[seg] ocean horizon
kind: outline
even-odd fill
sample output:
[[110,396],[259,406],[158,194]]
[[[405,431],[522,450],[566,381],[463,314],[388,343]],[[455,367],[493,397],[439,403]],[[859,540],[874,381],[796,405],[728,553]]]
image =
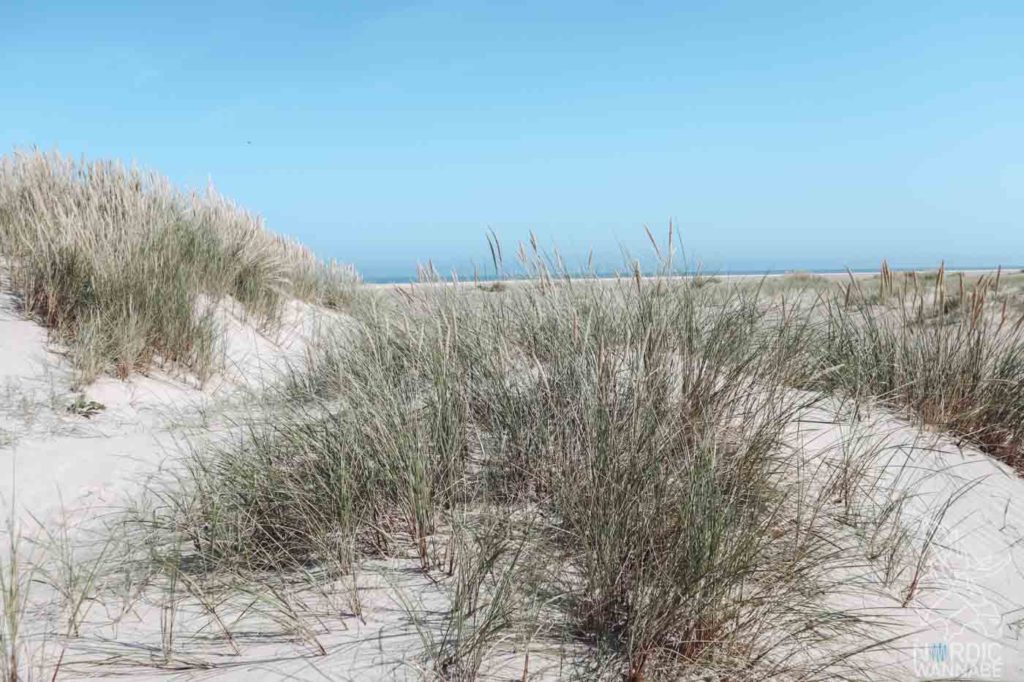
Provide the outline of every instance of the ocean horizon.
[[[697,268],[672,270],[671,276],[691,276],[695,275],[710,276],[775,276],[798,273],[832,275],[848,273],[859,274],[878,273],[879,267],[795,267],[791,268],[763,268],[729,269]],[[494,272],[482,273],[455,269],[444,272],[437,270],[437,274],[446,281],[468,281],[489,282],[530,279],[530,275],[520,270],[512,270],[499,274]],[[362,281],[369,284],[407,284],[420,282],[420,278],[415,270],[411,273],[361,274]],[[947,272],[966,271],[1009,271],[1024,270],[1024,264],[955,264],[943,263]],[[622,276],[632,276],[632,270],[603,269],[598,271],[572,270],[568,274],[574,278],[593,277],[601,279],[612,279]],[[937,270],[940,265],[918,266],[889,266],[893,272],[924,272]],[[641,268],[641,274],[646,277],[659,275],[658,268]]]

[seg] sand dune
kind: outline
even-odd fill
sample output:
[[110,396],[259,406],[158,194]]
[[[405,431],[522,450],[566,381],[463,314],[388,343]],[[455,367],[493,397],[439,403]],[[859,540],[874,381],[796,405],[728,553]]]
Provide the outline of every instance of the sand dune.
[[[849,405],[825,402],[805,412],[790,426],[787,441],[805,467],[830,472],[842,467],[852,448],[867,454],[869,488],[850,504],[878,508],[900,499],[898,524],[912,537],[893,563],[900,575],[885,578],[884,560],[869,556],[861,565],[835,568],[845,587],[829,597],[838,608],[868,613],[895,642],[885,648],[864,654],[860,664],[872,679],[925,679],[952,674],[981,679],[1024,678],[1024,648],[1018,636],[1024,614],[1024,482],[1014,470],[976,449],[912,424],[878,406],[851,417]],[[124,380],[107,377],[74,389],[69,364],[41,327],[21,316],[6,294],[0,312],[0,381],[5,386],[4,441],[0,454],[1,496],[20,519],[83,528],[94,518],[114,511],[162,469],[175,466],[184,436],[217,432],[217,414],[258,389],[289,363],[302,362],[304,348],[326,317],[342,318],[306,304],[289,304],[281,333],[261,332],[227,304],[220,317],[225,331],[225,369],[205,384],[158,370]],[[189,678],[239,679],[246,676],[299,679],[418,679],[426,673],[416,665],[423,627],[409,622],[409,604],[443,610],[445,597],[411,557],[367,562],[351,580],[361,612],[311,596],[310,609],[322,613],[324,630],[306,640],[275,632],[274,618],[267,618],[267,632],[236,636],[229,648],[197,639],[184,646]],[[85,619],[80,637],[67,649],[63,679],[127,674],[140,680],[180,676],[181,670],[153,668],[166,606],[140,604],[113,626],[101,616]],[[532,658],[531,679],[557,679],[571,671],[573,663],[539,645]],[[517,677],[524,670],[524,652],[496,651],[481,670],[494,676]],[[873,539],[839,526],[831,530],[847,552],[871,554]],[[181,631],[207,628],[208,614],[182,605]],[[102,404],[91,417],[67,411],[76,399]],[[878,523],[879,534],[896,530]]]

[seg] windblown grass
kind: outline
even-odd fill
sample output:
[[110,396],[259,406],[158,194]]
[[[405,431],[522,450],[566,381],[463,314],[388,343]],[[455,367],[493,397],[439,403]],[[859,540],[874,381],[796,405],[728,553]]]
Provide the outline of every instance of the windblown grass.
[[1020,469],[1024,452],[1024,317],[1007,306],[1006,300],[999,297],[1000,273],[966,284],[962,275],[952,285],[941,268],[926,286],[917,275],[907,275],[898,283],[884,265],[878,291],[867,294],[854,281],[844,294],[824,301],[826,320],[821,340],[813,345],[823,367],[814,387],[858,397],[875,397],[895,407],[911,411],[924,422],[952,432]]
[[6,530],[7,536],[7,545],[0,557],[0,679],[4,682],[18,682],[30,667],[26,660],[30,655],[22,629],[28,606],[32,575],[22,564],[20,554],[22,550],[22,538],[10,521]]
[[536,637],[588,646],[590,674],[659,680],[702,669],[735,679],[816,678],[843,662],[841,654],[817,659],[804,654],[860,626],[859,618],[835,612],[825,603],[827,567],[842,560],[818,525],[829,496],[809,497],[783,440],[786,429],[817,398],[789,389],[811,381],[806,344],[814,332],[806,321],[760,305],[755,292],[724,294],[686,279],[578,281],[562,276],[539,276],[497,296],[468,287],[428,287],[359,307],[359,327],[323,344],[283,387],[272,421],[259,417],[243,421],[237,439],[195,454],[184,477],[144,519],[148,537],[189,555],[174,562],[180,571],[251,576],[318,569],[344,575],[369,556],[412,556],[453,591],[446,624],[424,638],[427,663],[443,679],[475,679],[486,652]]
[[257,322],[273,323],[287,298],[297,297],[331,306],[345,305],[358,278],[350,267],[322,263],[300,245],[266,231],[260,219],[240,209],[210,189],[202,195],[177,192],[159,175],[109,162],[79,162],[54,154],[17,152],[0,159],[0,262],[10,270],[10,284],[27,312],[36,316],[67,344],[83,381],[109,370],[122,377],[158,361],[179,366],[203,378],[215,368],[217,337],[213,303],[225,296],[233,296]]
[[[908,496],[879,482],[874,441],[855,435],[838,445],[832,461],[809,462],[791,438],[801,418],[831,394],[900,407],[1018,464],[1024,414],[1024,343],[1020,324],[999,307],[997,281],[950,289],[942,271],[926,285],[910,276],[898,284],[887,266],[869,293],[855,281],[844,291],[825,279],[796,277],[775,288],[670,276],[671,242],[664,272],[655,278],[573,278],[536,250],[520,249],[527,280],[512,286],[448,286],[424,269],[431,286],[358,294],[352,324],[327,335],[227,433],[191,451],[176,479],[120,521],[127,547],[117,559],[131,594],[164,589],[156,666],[199,665],[184,658],[177,615],[182,601],[193,600],[237,655],[228,604],[247,615],[259,609],[318,655],[327,652],[293,584],[329,592],[335,580],[354,585],[365,561],[382,558],[411,560],[445,595],[441,604],[404,603],[423,645],[416,667],[426,678],[478,680],[495,657],[519,655],[515,676],[529,678],[532,651],[556,651],[576,676],[588,679],[828,679],[857,674],[855,654],[888,641],[877,625],[830,602],[849,575],[870,574],[906,608],[916,595],[941,514],[916,525],[905,523]],[[146,176],[100,164],[83,170],[47,156],[8,161],[4,191],[6,254],[27,307],[44,319],[99,372],[112,364],[124,373],[160,357],[203,373],[212,322],[203,297],[234,296],[259,320],[272,322],[286,293],[338,305],[350,299],[350,279],[263,232],[256,221],[215,197],[184,198]],[[32,192],[49,182],[69,198],[59,201]],[[76,229],[43,228],[67,213]],[[110,340],[116,319],[133,330]],[[358,590],[353,589],[348,609],[360,614]]]

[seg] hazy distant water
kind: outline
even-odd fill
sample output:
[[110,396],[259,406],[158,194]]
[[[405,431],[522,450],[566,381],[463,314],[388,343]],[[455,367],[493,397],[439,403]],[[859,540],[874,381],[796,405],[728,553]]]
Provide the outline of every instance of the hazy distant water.
[[[697,272],[704,275],[774,275],[798,272],[817,274],[824,274],[850,271],[857,274],[872,273],[878,272],[878,268],[843,268],[839,267],[825,268],[796,268],[774,269],[716,270],[705,268],[698,270],[679,270],[677,274],[693,274]],[[508,271],[500,278],[493,272],[475,272],[471,271],[439,272],[444,279],[450,280],[456,277],[461,281],[478,281],[487,282],[502,279],[519,279],[525,277],[522,271]],[[403,283],[412,283],[418,281],[417,275],[414,268],[412,272],[381,272],[361,273],[364,282],[376,284]],[[618,276],[632,276],[632,271],[625,269],[608,269],[594,272],[578,271],[570,274],[574,277],[587,277],[595,275],[602,278],[612,278]],[[946,263],[945,268],[950,271],[963,270],[985,270],[998,268],[999,264],[979,264],[953,265]],[[913,270],[924,271],[937,269],[938,264],[922,266],[892,266],[898,270]],[[1021,266],[1001,264],[1004,270],[1018,270]],[[654,275],[657,271],[652,268],[643,268],[643,275]]]
[[[850,271],[857,273],[877,272],[883,259],[851,258],[845,261],[843,253],[828,258],[754,259],[705,260],[676,258],[673,263],[675,270],[682,274],[697,272],[707,275],[759,275],[782,274],[789,272],[830,273]],[[417,281],[417,265],[424,266],[429,262],[444,279],[452,279],[453,274],[463,281],[492,281],[497,279],[495,267],[488,253],[432,260],[400,259],[385,261],[372,258],[345,258],[343,254],[336,255],[339,260],[353,263],[365,281],[371,283],[405,283]],[[642,252],[635,257],[629,254],[618,256],[606,254],[590,263],[585,256],[564,256],[564,268],[578,277],[593,273],[601,277],[613,277],[619,274],[631,274],[636,261],[645,275],[654,275],[658,269],[658,260],[651,255]],[[1007,270],[1024,268],[1023,253],[1008,254],[1008,260],[1001,263],[967,257],[945,259],[945,267],[949,270],[988,270],[1001,266]],[[887,258],[891,269],[924,271],[937,269],[943,260],[919,256],[911,258]],[[523,278],[524,272],[517,259],[510,262],[507,252],[502,272],[504,279]],[[549,269],[553,272],[561,270],[550,258]]]
[[[878,272],[882,259],[846,257],[842,252],[826,258],[730,258],[704,259],[678,256],[673,260],[673,269],[681,274],[697,272],[707,275],[759,275],[782,274],[787,272],[830,273],[849,271],[859,273]],[[492,281],[498,278],[493,260],[488,252],[476,252],[426,260],[407,257],[383,260],[371,257],[345,259],[344,254],[336,254],[337,260],[353,263],[365,281],[371,283],[404,283],[417,281],[417,267],[429,264],[445,279]],[[604,253],[590,261],[585,254],[564,255],[561,262],[568,271],[577,277],[596,273],[600,277],[613,277],[619,274],[632,274],[634,263],[638,263],[644,275],[657,273],[659,262],[649,248],[620,254]],[[1007,254],[1014,262],[995,262],[970,257],[945,259],[947,270],[993,269],[1000,265],[1007,270],[1024,267],[1020,260],[1024,254]],[[937,269],[943,260],[919,256],[903,258],[887,258],[891,269],[924,271]],[[523,278],[525,274],[521,265],[506,249],[501,279]],[[556,272],[562,269],[552,258],[548,258],[549,271]]]

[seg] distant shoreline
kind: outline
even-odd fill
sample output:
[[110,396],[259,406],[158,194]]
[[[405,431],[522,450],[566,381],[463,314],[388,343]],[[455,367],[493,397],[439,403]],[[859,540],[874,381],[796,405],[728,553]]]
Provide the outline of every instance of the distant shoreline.
[[[697,276],[728,280],[773,279],[796,275],[807,275],[829,279],[848,278],[851,274],[859,279],[879,274],[879,268],[873,269],[827,270],[797,269],[781,271],[747,271],[717,272],[712,270],[682,273],[670,275],[668,279],[685,279]],[[438,283],[446,284],[486,284],[498,282],[509,284],[532,281],[530,277],[517,274],[500,278],[492,275],[473,277],[460,277],[454,281],[449,275]],[[987,274],[994,274],[1000,270],[1004,273],[1013,273],[1023,270],[1024,266],[1013,265],[981,268],[957,268],[947,266],[944,271],[948,274],[960,273],[970,276],[979,276]],[[363,286],[387,288],[398,286],[425,284],[413,278],[384,278],[363,279]],[[590,273],[571,273],[573,279],[582,279],[613,280],[617,278],[631,278],[633,274],[626,272],[620,273],[600,273],[595,276]],[[920,268],[891,269],[894,274],[915,272],[920,273],[936,272],[938,267]],[[656,278],[657,274],[645,273],[641,275],[645,279]]]

